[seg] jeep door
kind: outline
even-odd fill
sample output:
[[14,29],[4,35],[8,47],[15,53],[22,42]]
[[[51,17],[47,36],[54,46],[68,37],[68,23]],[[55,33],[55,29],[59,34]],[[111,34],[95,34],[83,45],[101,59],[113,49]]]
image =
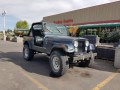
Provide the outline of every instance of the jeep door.
[[34,23],[32,26],[33,38],[34,38],[33,41],[34,42],[33,49],[40,52],[45,53],[46,51],[47,50],[43,47],[44,35],[42,23]]

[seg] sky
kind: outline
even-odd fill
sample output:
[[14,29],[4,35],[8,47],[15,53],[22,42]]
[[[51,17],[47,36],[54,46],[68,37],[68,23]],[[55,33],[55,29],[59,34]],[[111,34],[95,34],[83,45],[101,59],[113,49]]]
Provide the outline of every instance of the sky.
[[0,0],[0,30],[4,29],[3,28],[3,18],[2,13],[5,9],[6,13],[6,29],[14,29],[15,27],[16,22],[20,20],[27,20],[30,25],[33,22],[37,22],[42,20],[43,18],[43,17],[52,15],[61,13],[70,11],[83,8],[89,7],[102,4],[108,3],[116,1],[120,1],[120,0]]

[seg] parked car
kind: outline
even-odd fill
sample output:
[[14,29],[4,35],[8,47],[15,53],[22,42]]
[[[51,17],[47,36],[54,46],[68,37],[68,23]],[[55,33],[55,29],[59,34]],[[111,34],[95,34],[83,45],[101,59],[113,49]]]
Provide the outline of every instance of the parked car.
[[61,76],[69,69],[67,68],[73,67],[74,64],[78,64],[80,66],[87,66],[89,65],[91,60],[94,60],[94,58],[96,55],[97,54],[92,52],[92,48],[89,48],[90,46],[88,39],[83,38],[79,37],[72,37],[68,36],[68,32],[66,27],[65,26],[51,23],[41,22],[37,22],[39,23],[33,23],[30,30],[29,34],[26,36],[24,38],[23,56],[25,60],[29,61],[33,59],[34,55],[34,54],[39,53],[43,53],[47,54],[50,58],[49,63],[50,63],[51,73],[56,76]]

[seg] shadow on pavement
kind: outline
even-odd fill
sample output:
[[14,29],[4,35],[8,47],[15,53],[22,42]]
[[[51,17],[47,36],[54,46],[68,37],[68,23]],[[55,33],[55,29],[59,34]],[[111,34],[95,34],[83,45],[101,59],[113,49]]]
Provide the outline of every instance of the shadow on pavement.
[[[35,55],[34,59],[31,61],[25,61],[22,56],[22,52],[11,52],[3,53],[5,52],[0,52],[0,60],[4,61],[2,62],[7,61],[12,62],[17,65],[24,69],[25,70],[32,73],[35,73],[46,76],[51,76],[49,75],[50,73],[49,58],[45,55],[43,55],[39,54]],[[116,70],[113,66],[113,62],[102,60],[95,60],[95,63],[91,64],[90,67],[90,68],[102,71],[113,72],[117,71]]]
[[113,61],[105,60],[100,59],[96,59],[94,63],[89,66],[91,68],[102,71],[115,72],[118,70],[114,67],[114,65]]
[[0,60],[2,60],[2,62],[7,61],[12,62],[17,65],[24,69],[25,70],[32,73],[35,73],[46,76],[49,76],[50,69],[49,68],[49,58],[45,55],[35,55],[34,59],[31,61],[25,61],[22,56],[22,52],[11,52],[3,53],[5,52],[0,52]]

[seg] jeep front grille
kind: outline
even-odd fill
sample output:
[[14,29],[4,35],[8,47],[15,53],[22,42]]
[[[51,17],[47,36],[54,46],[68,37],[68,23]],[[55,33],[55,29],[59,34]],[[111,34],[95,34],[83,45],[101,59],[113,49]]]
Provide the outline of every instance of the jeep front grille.
[[79,54],[81,52],[85,52],[85,41],[79,41],[78,50]]

